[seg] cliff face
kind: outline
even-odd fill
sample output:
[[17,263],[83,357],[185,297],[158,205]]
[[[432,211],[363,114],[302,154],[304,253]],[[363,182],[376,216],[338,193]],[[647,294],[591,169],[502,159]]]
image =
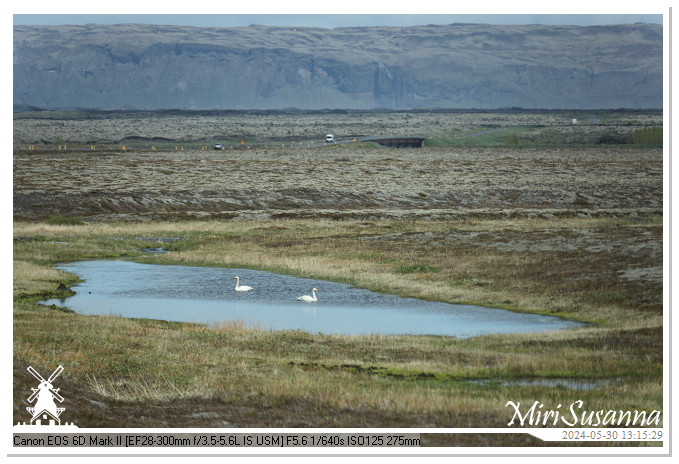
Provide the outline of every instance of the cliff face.
[[497,108],[506,107],[541,108],[662,108],[662,26],[649,24],[586,27],[566,26],[496,26],[472,24],[435,25],[412,27],[365,27],[332,29],[252,26],[240,28],[205,28],[125,24],[121,25],[49,26],[14,26],[14,103],[49,108],[67,107],[160,109],[345,108]]

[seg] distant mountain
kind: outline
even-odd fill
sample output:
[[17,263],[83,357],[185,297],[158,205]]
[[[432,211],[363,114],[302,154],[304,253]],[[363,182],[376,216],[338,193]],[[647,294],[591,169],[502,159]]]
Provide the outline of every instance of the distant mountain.
[[548,108],[662,108],[662,25],[644,24],[581,27],[573,26],[452,24],[408,27],[359,27],[330,29],[256,26],[229,28],[206,28],[133,24],[89,26],[14,26],[14,103],[51,109],[71,107],[109,109],[261,109],[284,108],[316,109],[333,108],[361,109],[454,108]]

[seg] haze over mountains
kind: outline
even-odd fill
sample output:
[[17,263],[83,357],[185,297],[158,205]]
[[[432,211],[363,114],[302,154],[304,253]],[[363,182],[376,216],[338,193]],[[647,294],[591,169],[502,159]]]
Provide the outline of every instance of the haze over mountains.
[[468,108],[489,109],[514,107],[550,109],[662,108],[662,25],[640,24],[583,27],[571,26],[457,24],[404,27],[359,27],[330,29],[257,26],[225,28],[146,25],[142,24],[92,25],[77,26],[14,26],[14,104],[46,108],[151,109],[367,109]]

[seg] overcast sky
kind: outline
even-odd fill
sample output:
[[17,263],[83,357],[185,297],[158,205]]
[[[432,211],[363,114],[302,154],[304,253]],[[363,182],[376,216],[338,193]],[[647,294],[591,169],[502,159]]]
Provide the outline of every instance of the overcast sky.
[[437,0],[417,0],[409,2],[395,2],[391,0],[342,0],[338,1],[300,0],[251,0],[244,2],[201,0],[171,3],[166,0],[118,0],[100,5],[88,0],[32,0],[24,5],[12,6],[14,25],[107,24],[134,23],[221,27],[234,27],[255,24],[278,26],[297,26],[330,28],[353,26],[405,26],[435,24],[450,24],[458,22],[502,24],[595,25],[636,23],[641,22],[663,24],[663,15],[668,15],[669,9],[665,0],[649,0],[629,6],[589,0],[571,0],[564,2],[547,2],[540,0],[479,0],[461,5]]
[[221,27],[245,26],[255,24],[278,26],[301,26],[330,28],[349,26],[405,26],[435,24],[449,24],[459,22],[501,24],[593,25],[602,24],[620,24],[642,22],[662,24],[662,15],[646,14],[497,14],[482,15],[474,14],[294,14],[106,14],[14,14],[14,25],[102,24],[135,23]]

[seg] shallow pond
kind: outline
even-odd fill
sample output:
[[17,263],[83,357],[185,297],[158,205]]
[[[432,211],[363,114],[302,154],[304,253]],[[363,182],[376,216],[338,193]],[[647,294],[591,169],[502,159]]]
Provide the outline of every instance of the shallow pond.
[[614,384],[621,381],[621,378],[609,379],[605,378],[593,379],[565,378],[523,378],[525,379],[502,380],[494,379],[488,380],[472,381],[481,385],[491,385],[496,384],[502,386],[540,387],[561,388],[571,390],[591,391],[600,389],[610,384]]
[[[229,321],[238,321],[249,327],[278,330],[299,329],[313,333],[358,335],[363,334],[425,334],[467,337],[488,334],[549,331],[573,328],[581,325],[555,317],[517,313],[499,309],[434,302],[377,293],[334,282],[298,278],[268,272],[240,269],[141,264],[127,261],[85,261],[58,265],[57,268],[79,276],[84,282],[73,286],[76,295],[67,298],[46,300],[44,304],[69,308],[79,313],[214,324]],[[318,288],[316,303],[308,303],[296,300],[299,296],[312,293],[312,288]],[[240,276],[240,284],[254,287],[250,292],[235,292],[236,276]]]

